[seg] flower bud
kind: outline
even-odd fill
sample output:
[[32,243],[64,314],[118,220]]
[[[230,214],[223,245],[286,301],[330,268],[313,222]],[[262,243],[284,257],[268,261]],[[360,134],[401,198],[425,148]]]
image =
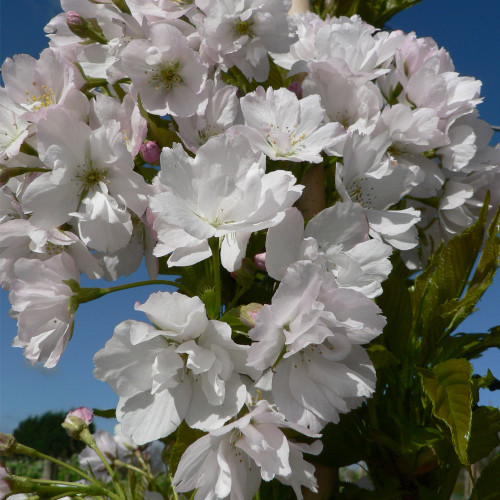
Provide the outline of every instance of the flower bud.
[[295,93],[297,97],[297,98],[301,99],[303,91],[301,83],[297,81],[292,81],[288,87],[288,90]]
[[245,306],[241,306],[240,311],[240,319],[242,323],[252,328],[255,326],[255,322],[257,314],[263,307],[263,305],[258,303],[251,303]]
[[254,264],[259,270],[266,271],[266,251],[262,253],[256,254],[254,257]]
[[78,26],[82,26],[86,23],[84,23],[84,19],[78,13],[74,11],[68,11],[66,14],[66,21],[71,30],[71,28],[77,28]]
[[68,11],[66,14],[66,21],[70,31],[81,38],[88,38],[96,42],[103,44],[107,44],[107,41],[104,37],[101,29],[95,20],[90,20],[90,22],[75,11]]
[[145,162],[151,165],[158,164],[160,158],[161,152],[159,147],[156,142],[152,141],[147,141],[140,146],[140,151],[143,158]]
[[91,435],[88,427],[93,418],[93,413],[89,408],[81,407],[69,412],[66,417],[64,422],[61,425],[72,438],[82,440],[85,444],[94,443],[94,441]]
[[70,411],[67,416],[66,419],[71,416],[74,416],[79,418],[88,424],[89,426],[92,421],[94,416],[92,410],[86,407],[80,407],[78,408]]

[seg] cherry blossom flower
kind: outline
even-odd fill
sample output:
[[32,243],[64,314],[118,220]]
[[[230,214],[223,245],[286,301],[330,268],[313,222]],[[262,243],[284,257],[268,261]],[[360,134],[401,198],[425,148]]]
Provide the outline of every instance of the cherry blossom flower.
[[274,160],[305,161],[317,163],[323,161],[320,152],[324,149],[329,148],[343,139],[345,135],[345,129],[339,124],[322,124],[325,114],[318,95],[311,95],[300,100],[293,92],[283,88],[275,91],[271,86],[265,91],[262,87],[258,87],[256,91],[243,97],[240,102],[245,121],[245,126],[238,126],[233,129],[246,136],[254,149],[264,152],[267,156]]
[[129,75],[132,80],[131,92],[133,96],[139,95],[144,108],[151,113],[160,115],[169,114],[176,116],[186,117],[194,114],[202,100],[202,91],[206,75],[206,69],[179,30],[169,24],[156,24],[151,27],[149,39],[133,39],[122,52],[122,62],[124,71]]
[[[154,227],[157,232],[160,245],[169,245],[170,236],[175,234],[178,248],[184,248],[189,253],[193,250],[199,253],[202,259],[209,256],[208,238],[215,237],[221,239],[221,263],[229,272],[239,268],[251,233],[275,225],[283,218],[285,209],[291,206],[300,196],[303,187],[295,184],[295,178],[291,173],[279,170],[266,174],[264,170],[264,156],[253,153],[245,138],[238,136],[231,140],[226,136],[212,138],[199,149],[195,159],[190,158],[180,145],[174,144],[173,149],[164,148],[161,159],[162,170],[154,181],[161,192],[151,198],[151,209],[155,217]],[[164,246],[160,246],[155,255],[162,255]]]
[[328,422],[338,422],[339,413],[344,413],[357,406],[375,390],[375,371],[366,353],[360,345],[368,342],[380,334],[385,322],[380,310],[373,302],[359,292],[339,287],[332,276],[323,272],[319,266],[306,261],[299,261],[288,268],[287,272],[273,298],[271,305],[265,305],[257,315],[255,327],[248,332],[254,343],[250,346],[247,365],[263,370],[273,366],[272,393],[279,410],[289,421],[298,423],[317,432]]
[[7,58],[3,65],[1,70],[6,90],[12,100],[21,106],[26,110],[23,118],[36,123],[46,116],[48,110],[64,107],[72,112],[80,119],[84,119],[88,110],[88,100],[78,89],[84,83],[74,67],[55,50],[48,48],[43,51],[38,60],[26,54],[16,55],[13,59]]
[[95,376],[111,385],[120,398],[117,409],[117,417],[125,433],[131,436],[139,445],[172,434],[184,418],[189,426],[206,430],[219,427],[241,410],[246,398],[246,389],[239,373],[255,376],[258,372],[245,366],[246,354],[249,346],[239,346],[231,340],[231,328],[225,323],[207,319],[204,306],[198,297],[189,298],[178,293],[170,294],[165,292],[152,295],[145,304],[136,308],[144,311],[157,328],[137,321],[125,321],[117,326],[113,336],[95,357]]
[[347,138],[344,149],[343,163],[337,163],[336,174],[336,187],[343,201],[351,201],[362,205],[370,227],[370,237],[382,239],[397,249],[406,250],[415,247],[418,243],[415,224],[419,221],[419,212],[412,208],[391,211],[390,207],[395,204],[418,183],[419,170],[398,168],[398,164],[385,155],[390,143],[387,131],[374,137],[367,136],[355,132]]
[[235,123],[240,113],[239,108],[239,100],[236,95],[237,91],[237,87],[225,85],[220,82],[215,83],[208,79],[204,92],[204,99],[194,116],[187,118],[175,118],[179,128],[179,135],[184,143],[191,151],[196,152],[200,146],[206,143],[210,137],[222,134]]
[[269,229],[266,241],[266,269],[271,277],[280,280],[285,276],[288,266],[300,260],[309,260],[324,267],[326,271],[332,272],[339,286],[349,288],[360,292],[371,298],[382,294],[381,282],[385,280],[393,267],[388,259],[392,252],[392,248],[378,240],[369,238],[369,225],[360,205],[344,202],[327,208],[311,219],[304,230],[304,219],[298,210],[294,208],[287,210],[285,219],[278,225]]
[[283,415],[273,410],[267,401],[262,400],[248,413],[236,421],[209,433],[196,441],[186,449],[180,461],[172,483],[178,492],[186,492],[197,489],[194,499],[199,500],[207,498],[222,499],[227,498],[234,499],[251,500],[259,487],[261,479],[269,481],[275,478],[282,482],[293,486],[298,499],[302,499],[301,485],[317,492],[317,484],[314,474],[314,467],[303,460],[302,453],[317,455],[321,450],[321,443],[317,441],[311,445],[291,443],[280,428],[291,428],[311,437],[319,437],[300,426],[287,422]]
[[72,302],[73,290],[63,281],[72,280],[79,281],[79,275],[74,261],[68,254],[62,253],[44,261],[22,258],[17,260],[14,266],[15,278],[12,283],[9,298],[12,305],[11,316],[17,319],[18,327],[18,333],[13,342],[14,347],[24,347],[24,356],[33,363],[37,361],[43,362],[45,367],[51,368],[56,365],[72,335],[73,327],[73,319],[76,308]]
[[42,229],[32,225],[28,219],[12,219],[0,224],[0,284],[5,289],[9,289],[12,281],[15,277],[14,266],[18,258],[26,258],[46,260],[59,253],[66,252],[73,258],[80,271],[85,273],[92,279],[100,278],[102,269],[97,259],[90,252],[81,240],[73,232],[56,229]]
[[[107,122],[106,126],[93,130],[83,122],[75,122],[71,115],[61,110],[54,110],[48,119],[43,119],[39,124],[39,142],[40,158],[53,170],[42,174],[30,183],[23,195],[22,200],[27,211],[32,212],[30,223],[43,228],[54,228],[76,217],[80,237],[85,244],[96,250],[113,252],[123,247],[129,242],[132,231],[132,223],[128,208],[140,217],[145,211],[149,189],[142,177],[133,171],[134,164],[123,140],[118,121]],[[56,202],[59,209],[50,211],[45,208]]]
[[247,78],[262,82],[267,79],[269,72],[268,52],[286,53],[294,40],[287,16],[287,8],[282,0],[245,0],[241,1],[231,0],[216,0],[212,1],[198,0],[197,4],[206,15],[202,20],[198,20],[198,28],[202,43],[200,50],[202,56],[211,61],[227,67],[237,66]]

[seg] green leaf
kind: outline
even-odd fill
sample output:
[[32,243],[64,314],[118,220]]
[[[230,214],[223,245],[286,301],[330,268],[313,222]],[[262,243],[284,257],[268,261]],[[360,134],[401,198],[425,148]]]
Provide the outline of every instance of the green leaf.
[[385,347],[379,344],[375,344],[368,347],[367,350],[369,356],[374,366],[377,371],[382,368],[390,367],[394,368],[401,364],[399,360]]
[[400,357],[406,355],[406,351],[411,331],[412,317],[412,310],[410,296],[408,289],[410,283],[408,279],[410,273],[400,257],[399,253],[395,253],[391,258],[393,269],[388,278],[382,284],[383,290],[383,294],[376,299],[377,305],[381,308],[384,315],[387,319],[382,338],[385,346],[396,356]]
[[468,500],[500,500],[500,490],[499,486],[500,468],[500,455],[497,455],[483,470]]
[[366,416],[366,408],[362,407],[359,409],[345,414],[341,414],[338,424],[327,424],[322,433],[323,450],[319,456],[314,458],[315,462],[331,467],[341,467],[350,465],[356,463],[365,458],[365,440],[362,434],[363,421]]
[[436,360],[441,360],[461,357],[469,360],[477,358],[481,356],[483,352],[490,348],[500,348],[500,326],[490,328],[489,333],[460,333],[443,339],[438,348]]
[[455,450],[462,464],[468,464],[467,450],[472,418],[471,405],[472,401],[471,384],[472,367],[466,359],[452,359],[436,365],[432,370],[422,369],[420,374],[424,390],[432,402],[433,408],[433,415],[446,423],[450,430]]
[[176,432],[176,440],[171,449],[169,463],[169,469],[172,476],[174,476],[181,458],[188,447],[198,439],[207,434],[199,430],[190,428],[183,420]]
[[[422,336],[422,354],[423,362],[427,361],[427,356],[434,351],[437,344],[446,334],[446,329],[450,323],[454,321],[454,317],[450,314],[448,302],[459,299],[464,290],[478,254],[482,246],[489,199],[489,195],[487,195],[477,221],[461,233],[456,235],[445,245],[439,246],[426,269],[416,278],[412,295],[413,321],[413,331]],[[442,316],[444,311],[447,316]]]
[[492,450],[500,444],[500,439],[498,435],[500,431],[500,411],[496,408],[481,406],[474,410],[472,417],[472,422],[470,436],[467,453],[470,463],[474,463],[489,455]]
[[[355,14],[359,14],[363,20],[374,26],[381,28],[385,25],[387,21],[399,12],[420,2],[420,0],[336,0],[327,4],[329,5],[318,12],[323,18],[328,14],[332,16],[351,16]],[[316,2],[312,1],[313,7]],[[318,7],[314,10],[318,11]]]
[[114,408],[104,410],[95,408],[91,411],[93,411],[94,415],[95,416],[108,419],[116,419],[116,409]]
[[438,430],[432,427],[416,426],[408,423],[405,427],[401,429],[401,448],[404,453],[408,453],[413,452],[430,445],[442,439],[442,433]]
[[473,312],[475,306],[486,290],[491,284],[497,269],[500,250],[500,241],[498,237],[498,227],[500,215],[500,205],[488,228],[488,236],[483,249],[477,266],[465,295],[460,299],[453,299],[443,307],[442,315],[449,324],[448,331],[451,332],[469,315]]

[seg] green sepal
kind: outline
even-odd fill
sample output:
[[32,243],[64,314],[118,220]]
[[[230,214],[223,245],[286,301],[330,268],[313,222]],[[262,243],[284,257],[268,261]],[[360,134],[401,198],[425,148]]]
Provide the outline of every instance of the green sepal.
[[93,408],[94,417],[95,416],[108,419],[116,419],[116,409],[114,408],[104,410],[95,408]]

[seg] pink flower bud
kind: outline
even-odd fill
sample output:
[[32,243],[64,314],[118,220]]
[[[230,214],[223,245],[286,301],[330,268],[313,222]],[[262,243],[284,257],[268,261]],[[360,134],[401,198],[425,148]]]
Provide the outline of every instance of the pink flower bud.
[[79,418],[88,424],[89,426],[92,421],[94,416],[92,410],[86,407],[79,407],[69,412],[66,417],[66,421],[70,416],[75,416]]
[[302,98],[302,88],[301,84],[297,81],[293,81],[288,87],[288,90],[294,92],[299,99]]
[[140,151],[143,158],[147,163],[152,165],[157,164],[160,158],[161,151],[156,142],[152,141],[148,141],[140,146]]
[[64,422],[61,424],[68,434],[75,439],[79,439],[87,443],[86,440],[86,436],[90,435],[88,427],[93,418],[93,413],[88,407],[81,407],[69,412],[66,417]]
[[262,304],[255,303],[251,303],[245,306],[241,306],[240,311],[240,319],[243,323],[251,328],[255,327],[255,323],[258,312],[263,308]]
[[68,11],[66,14],[66,20],[67,24],[71,27],[76,26],[81,26],[85,23],[84,22],[81,16],[77,12],[73,11]]
[[262,253],[256,254],[254,257],[254,263],[255,265],[259,270],[266,271],[266,264],[265,266],[266,258],[266,253],[264,252]]

